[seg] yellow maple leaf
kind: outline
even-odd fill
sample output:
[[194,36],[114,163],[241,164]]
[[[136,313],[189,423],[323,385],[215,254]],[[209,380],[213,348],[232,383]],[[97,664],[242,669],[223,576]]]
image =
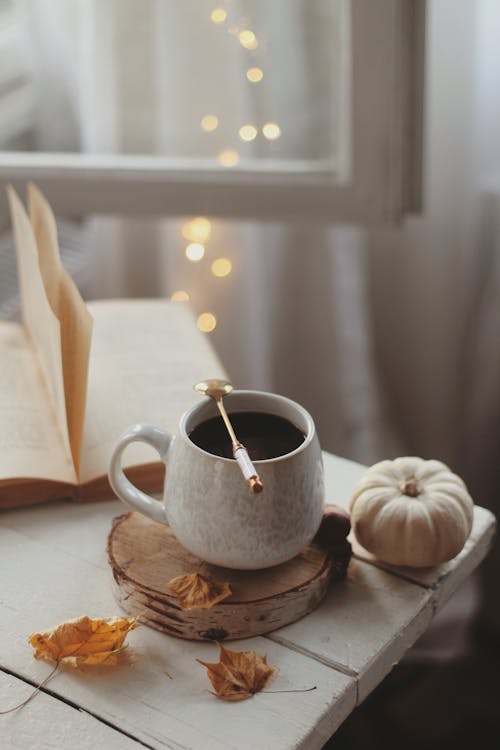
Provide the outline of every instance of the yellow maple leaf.
[[232,594],[229,584],[216,581],[210,580],[197,573],[186,575],[182,575],[170,580],[168,586],[175,594],[182,609],[206,608],[210,608]]
[[276,667],[268,665],[266,657],[257,655],[254,651],[242,652],[232,651],[219,644],[220,650],[220,661],[216,663],[208,663],[198,659],[196,660],[207,668],[209,678],[215,691],[213,694],[219,699],[229,701],[238,701],[250,698],[256,693],[262,690],[273,678],[278,671]]
[[57,662],[62,662],[74,667],[85,665],[101,665],[114,666],[117,661],[117,655],[122,650],[124,641],[129,631],[139,626],[136,618],[123,618],[91,619],[87,615],[76,619],[67,621],[45,632],[31,634],[28,639],[35,651],[34,658]]

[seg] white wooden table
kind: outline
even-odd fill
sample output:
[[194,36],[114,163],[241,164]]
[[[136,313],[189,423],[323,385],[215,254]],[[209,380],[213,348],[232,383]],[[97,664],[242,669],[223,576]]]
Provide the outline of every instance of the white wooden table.
[[[63,750],[130,749],[138,747],[204,750],[284,750],[321,748],[354,708],[366,698],[428,626],[436,611],[485,557],[494,534],[495,520],[489,511],[476,506],[472,534],[457,558],[435,569],[422,571],[381,566],[355,544],[346,581],[334,584],[322,604],[309,616],[267,636],[227,644],[232,648],[267,654],[269,663],[278,666],[279,674],[268,690],[285,690],[317,686],[315,691],[298,693],[261,693],[240,703],[225,703],[211,696],[206,671],[194,660],[218,661],[216,644],[189,642],[170,637],[143,626],[128,635],[128,659],[116,669],[61,670],[25,708],[0,718],[0,745],[2,750],[39,748]],[[106,541],[113,517],[125,512],[118,501],[91,504],[55,503],[0,514],[1,583],[0,588],[0,711],[20,702],[50,672],[50,665],[34,660],[26,636],[82,614],[98,617],[122,614],[112,596],[111,575],[106,556]],[[351,491],[365,467],[325,453],[328,501],[347,507]]]

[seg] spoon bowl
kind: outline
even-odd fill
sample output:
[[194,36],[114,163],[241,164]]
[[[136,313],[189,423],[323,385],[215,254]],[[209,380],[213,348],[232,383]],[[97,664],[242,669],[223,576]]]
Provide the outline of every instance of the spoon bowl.
[[215,399],[216,400],[220,399],[225,395],[229,394],[233,389],[232,384],[227,381],[216,379],[208,379],[198,383],[194,386],[194,390],[203,395],[206,395]]
[[229,394],[233,389],[232,383],[219,379],[207,379],[198,383],[193,386],[194,390],[201,394],[213,398],[222,417],[232,441],[233,454],[252,493],[256,494],[261,492],[263,488],[262,482],[251,460],[245,447],[236,437],[223,403],[223,396]]

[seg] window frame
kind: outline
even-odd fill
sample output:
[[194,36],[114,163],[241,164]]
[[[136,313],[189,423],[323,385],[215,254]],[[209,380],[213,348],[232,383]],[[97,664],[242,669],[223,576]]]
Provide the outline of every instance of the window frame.
[[337,165],[327,162],[246,161],[233,168],[216,167],[211,160],[140,156],[0,152],[0,187],[10,182],[22,190],[26,180],[35,180],[46,194],[57,214],[75,216],[97,213],[154,216],[207,214],[211,216],[267,220],[303,218],[344,223],[398,223],[407,213],[420,211],[422,203],[422,174],[423,80],[425,0],[351,0],[349,19],[351,46],[349,73],[351,84],[346,109],[351,141],[344,164]]

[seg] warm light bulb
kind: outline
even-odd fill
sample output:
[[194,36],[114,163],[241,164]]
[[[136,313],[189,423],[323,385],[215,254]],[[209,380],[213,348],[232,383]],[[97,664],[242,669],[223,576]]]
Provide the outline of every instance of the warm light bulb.
[[263,72],[261,68],[257,67],[252,67],[247,70],[246,75],[247,79],[251,82],[255,83],[260,82],[263,78]]
[[256,49],[258,45],[258,41],[253,31],[246,29],[239,32],[238,37],[240,43],[245,49],[252,50]]
[[192,242],[196,242],[201,243],[205,242],[209,239],[211,232],[211,223],[206,217],[196,217],[185,224],[182,229],[182,234],[184,238]]
[[229,259],[224,257],[220,257],[213,261],[211,266],[211,270],[214,276],[219,277],[224,277],[230,274],[232,269],[232,264]]
[[213,132],[218,126],[218,117],[214,115],[208,114],[203,117],[200,122],[201,129],[207,132]]
[[212,12],[210,16],[211,20],[216,24],[223,23],[227,17],[227,13],[225,9],[221,8],[215,8]]
[[272,122],[268,122],[262,127],[263,135],[269,140],[275,140],[281,136],[281,129],[277,123]]
[[208,333],[212,332],[215,328],[217,324],[217,320],[215,315],[209,312],[206,312],[199,315],[197,319],[197,326],[199,330],[203,332]]
[[239,130],[239,135],[241,139],[248,142],[254,140],[258,133],[258,130],[252,125],[243,125]]
[[238,164],[240,160],[240,156],[237,151],[232,149],[228,149],[219,153],[218,158],[219,163],[223,166],[228,167],[232,167]]
[[185,254],[188,259],[193,262],[197,262],[201,260],[205,253],[205,249],[203,245],[199,243],[190,243],[185,250]]
[[171,295],[170,300],[174,302],[184,302],[189,301],[189,295],[186,291],[182,290],[177,290]]

